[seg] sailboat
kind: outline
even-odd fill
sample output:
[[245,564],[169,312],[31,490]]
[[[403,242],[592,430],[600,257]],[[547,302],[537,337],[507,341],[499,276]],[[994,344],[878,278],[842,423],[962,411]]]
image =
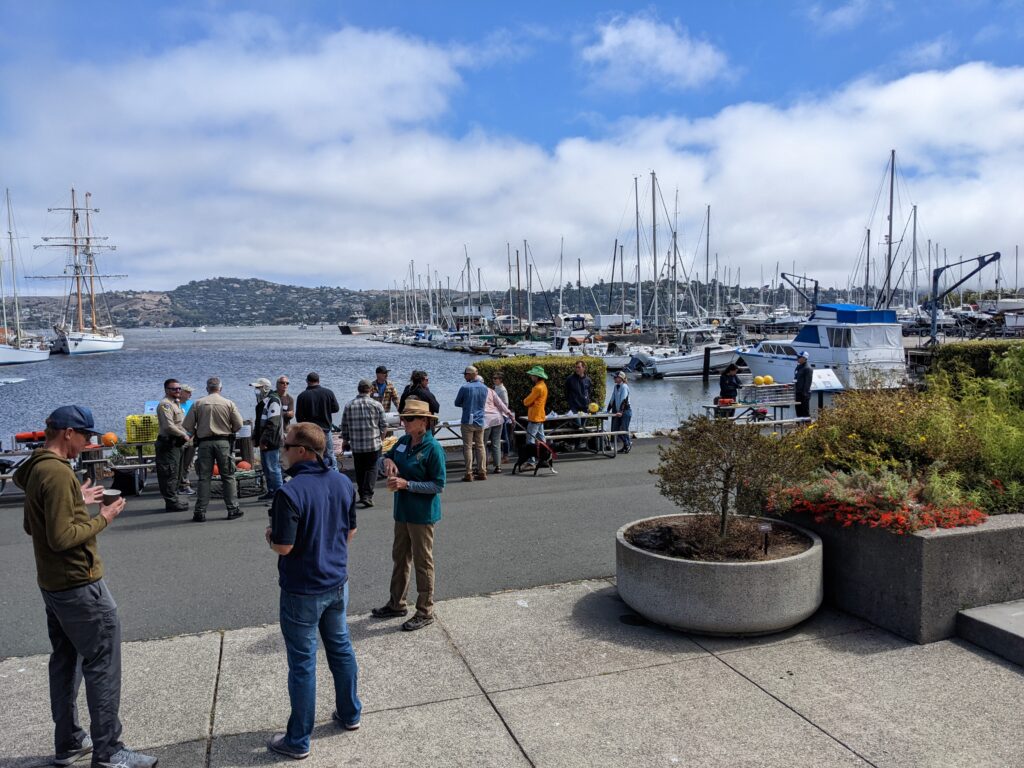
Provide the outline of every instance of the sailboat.
[[7,298],[4,283],[3,257],[0,253],[0,308],[3,324],[0,328],[0,365],[36,362],[48,359],[50,353],[49,346],[42,337],[25,334],[22,330],[17,290],[16,261],[13,231],[13,220],[9,190],[6,190],[6,198],[11,289],[12,293],[14,327],[13,334],[8,324]]
[[[124,338],[113,325],[108,308],[104,301],[103,310],[106,315],[106,324],[101,324],[97,317],[97,296],[102,297],[102,285],[97,293],[96,282],[104,276],[97,274],[95,252],[102,249],[114,250],[115,246],[103,244],[105,237],[93,237],[91,229],[91,214],[99,211],[90,207],[91,193],[85,193],[85,207],[77,207],[75,190],[71,189],[71,208],[53,208],[49,211],[70,211],[71,236],[43,238],[44,244],[35,247],[52,247],[65,249],[69,254],[63,277],[71,279],[71,288],[60,322],[53,327],[56,334],[51,346],[52,352],[71,355],[115,351],[123,348]],[[79,234],[80,213],[84,213],[85,235]]]

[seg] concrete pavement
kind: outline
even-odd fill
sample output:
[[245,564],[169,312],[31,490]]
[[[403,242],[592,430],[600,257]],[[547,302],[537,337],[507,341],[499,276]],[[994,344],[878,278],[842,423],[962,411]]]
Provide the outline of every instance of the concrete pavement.
[[[1016,766],[1024,764],[1020,748],[1024,735],[1019,705],[1024,688],[1022,669],[959,640],[917,646],[853,618],[825,609],[801,626],[780,635],[744,640],[688,636],[645,624],[621,602],[609,580],[591,580],[439,602],[436,624],[413,634],[399,631],[399,621],[377,621],[364,614],[351,617],[364,710],[361,730],[347,733],[331,725],[331,677],[320,655],[318,720],[308,765],[441,766],[787,766]],[[267,753],[264,742],[287,721],[286,662],[279,630],[274,625],[125,644],[123,714],[126,742],[160,755],[162,768],[227,768],[290,762]],[[0,661],[0,764],[0,768],[46,765],[52,748],[44,655]]]

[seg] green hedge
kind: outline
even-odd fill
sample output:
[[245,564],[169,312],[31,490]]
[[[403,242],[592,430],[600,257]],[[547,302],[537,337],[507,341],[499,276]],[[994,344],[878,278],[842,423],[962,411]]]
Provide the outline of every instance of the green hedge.
[[565,390],[565,380],[574,370],[575,362],[584,361],[593,385],[592,399],[603,409],[606,403],[606,389],[607,367],[603,360],[595,357],[577,356],[548,356],[540,357],[517,356],[501,359],[485,359],[474,363],[487,385],[493,387],[493,373],[501,370],[504,374],[504,383],[508,391],[510,408],[518,415],[526,416],[526,407],[521,404],[533,386],[526,372],[536,365],[542,366],[547,374],[548,397],[546,412],[566,413],[568,408]]
[[977,376],[983,378],[992,378],[995,374],[994,368],[999,359],[1011,348],[1020,345],[1024,342],[1007,340],[983,340],[946,343],[937,347],[934,351],[931,367],[933,371],[954,374],[960,369],[965,368],[974,371]]

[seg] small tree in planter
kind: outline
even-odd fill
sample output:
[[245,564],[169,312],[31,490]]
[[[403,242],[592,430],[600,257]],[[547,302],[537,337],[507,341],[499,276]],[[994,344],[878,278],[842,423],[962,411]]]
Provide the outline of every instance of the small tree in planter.
[[776,529],[766,553],[757,519],[733,520],[736,514],[759,515],[764,497],[778,483],[794,480],[804,473],[805,459],[793,440],[761,435],[761,426],[693,416],[682,423],[670,446],[661,449],[661,460],[656,472],[661,493],[691,514],[664,514],[628,523],[616,533],[616,575],[619,594],[634,610],[652,621],[686,631],[708,634],[744,635],[763,634],[788,628],[812,615],[822,602],[822,547],[819,537],[786,523]]
[[660,448],[660,463],[656,471],[659,490],[679,506],[696,513],[711,516],[717,520],[717,536],[721,541],[729,537],[729,522],[733,515],[759,515],[769,490],[781,483],[793,481],[807,472],[807,458],[787,440],[761,433],[762,426],[742,424],[726,419],[711,419],[704,416],[693,416],[681,424],[670,446]]

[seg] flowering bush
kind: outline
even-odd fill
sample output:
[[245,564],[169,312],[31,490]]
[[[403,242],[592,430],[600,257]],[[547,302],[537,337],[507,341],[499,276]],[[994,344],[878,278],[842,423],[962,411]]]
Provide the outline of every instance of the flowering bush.
[[886,529],[899,535],[930,528],[948,528],[977,525],[987,519],[986,514],[961,500],[958,489],[942,484],[940,474],[933,477],[930,483],[923,483],[890,471],[871,473],[861,470],[850,473],[839,472],[820,475],[809,482],[775,490],[769,502],[774,512],[808,515],[816,522],[832,521],[845,527],[860,525]]

